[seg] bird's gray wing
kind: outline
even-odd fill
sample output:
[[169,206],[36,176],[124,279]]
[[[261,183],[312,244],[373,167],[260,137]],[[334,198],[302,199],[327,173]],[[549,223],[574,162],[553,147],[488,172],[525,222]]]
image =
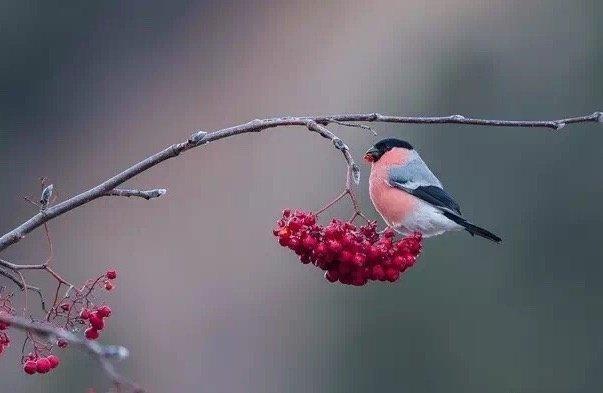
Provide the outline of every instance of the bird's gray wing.
[[406,192],[440,209],[461,216],[460,206],[449,193],[444,190],[441,183],[433,173],[429,169],[420,157],[416,156],[404,165],[394,166],[388,170],[388,178],[390,185]]

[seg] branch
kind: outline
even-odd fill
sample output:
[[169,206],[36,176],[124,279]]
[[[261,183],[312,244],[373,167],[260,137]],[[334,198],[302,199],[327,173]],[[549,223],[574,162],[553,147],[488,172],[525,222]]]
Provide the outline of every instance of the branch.
[[24,282],[18,279],[7,271],[0,268],[0,275],[5,277],[9,279],[22,291],[29,290],[37,293],[40,298],[41,306],[43,311],[46,311],[43,295],[39,287],[31,286]]
[[105,195],[110,196],[135,197],[139,197],[148,200],[160,197],[166,194],[168,190],[164,189],[141,190],[131,189],[117,189],[117,188],[106,192]]
[[353,122],[377,122],[411,124],[454,124],[505,127],[547,128],[555,130],[559,130],[567,124],[590,122],[603,122],[603,115],[600,111],[589,115],[556,120],[532,121],[492,120],[469,118],[459,115],[454,115],[443,117],[407,117],[382,115],[377,113],[365,114],[346,114],[329,116],[309,117],[287,117],[258,120],[208,133],[200,131],[192,135],[187,141],[175,144],[141,161],[120,173],[96,186],[56,205],[41,211],[17,227],[0,237],[0,252],[18,242],[33,230],[56,217],[101,197],[106,195],[120,185],[132,178],[164,161],[175,157],[186,151],[210,142],[245,133],[258,132],[268,129],[283,126],[302,126],[332,141],[335,147],[342,152],[356,182],[359,178],[359,170],[354,162],[347,146],[336,136],[326,129],[327,125],[331,123],[339,124]]
[[45,324],[33,322],[27,318],[15,316],[11,316],[7,314],[0,314],[0,322],[7,323],[11,327],[34,334],[51,342],[59,338],[65,340],[74,346],[87,353],[99,362],[107,375],[116,387],[119,392],[119,387],[127,387],[135,392],[143,392],[143,390],[135,384],[125,378],[116,371],[112,361],[125,359],[129,354],[126,348],[119,346],[103,346],[93,341],[85,339],[81,339],[67,330],[59,329],[53,327]]

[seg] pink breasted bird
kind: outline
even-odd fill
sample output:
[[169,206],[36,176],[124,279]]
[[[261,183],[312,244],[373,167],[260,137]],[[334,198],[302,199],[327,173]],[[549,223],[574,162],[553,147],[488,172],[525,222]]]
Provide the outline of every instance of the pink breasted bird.
[[429,169],[419,155],[408,142],[393,138],[389,138],[378,142],[366,152],[365,159],[371,163],[371,171],[369,181],[369,190],[371,201],[388,226],[403,234],[419,232],[426,237],[438,235],[447,231],[466,230],[472,235],[477,235],[498,243],[501,242],[501,238],[494,234],[465,220],[462,216],[459,205],[449,193],[444,190],[440,181]]

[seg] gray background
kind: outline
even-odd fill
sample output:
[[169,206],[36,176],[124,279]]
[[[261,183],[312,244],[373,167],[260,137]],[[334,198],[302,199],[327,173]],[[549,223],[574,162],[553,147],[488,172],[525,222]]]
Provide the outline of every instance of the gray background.
[[[133,354],[122,370],[153,392],[178,391],[229,392],[599,392],[603,387],[603,299],[600,230],[603,220],[602,129],[595,124],[568,126],[560,134],[546,130],[376,125],[379,136],[399,136],[411,142],[460,202],[467,217],[504,237],[501,247],[465,234],[449,234],[427,242],[420,262],[396,285],[370,285],[361,289],[327,284],[319,272],[300,264],[271,237],[272,224],[285,206],[316,209],[341,190],[346,166],[328,142],[301,129],[285,128],[224,140],[171,161],[128,183],[135,187],[167,187],[168,197],[158,200],[103,199],[52,221],[57,267],[77,282],[115,265],[120,272],[116,291],[108,297],[115,312],[102,341],[127,345]],[[0,232],[5,232],[34,213],[20,196],[38,193],[37,177],[49,176],[62,198],[75,194],[169,144],[183,140],[195,129],[214,129],[268,116],[376,111],[403,115],[465,115],[509,119],[543,119],[590,113],[602,109],[603,26],[597,1],[393,1],[197,2],[110,1],[54,5],[49,2],[0,1]],[[90,386],[105,389],[108,382],[92,361],[73,351],[63,355],[63,366],[48,376],[25,377],[17,364],[18,340],[0,359],[2,392],[80,392]],[[40,262],[46,251],[39,231],[2,255],[18,263]],[[358,157],[375,139],[361,130],[333,127]],[[367,167],[363,165],[361,199],[366,212],[377,218],[366,193]],[[51,288],[45,277],[31,273],[31,279]],[[332,213],[347,216],[350,208],[343,206]]]

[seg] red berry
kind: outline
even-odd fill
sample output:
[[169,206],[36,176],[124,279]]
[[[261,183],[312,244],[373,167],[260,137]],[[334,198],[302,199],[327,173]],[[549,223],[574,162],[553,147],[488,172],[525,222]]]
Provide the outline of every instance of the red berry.
[[341,251],[343,247],[342,247],[341,243],[335,240],[329,240],[328,242],[328,246],[331,252],[337,254]]
[[366,284],[367,283],[367,279],[364,274],[364,272],[360,270],[357,270],[352,273],[352,285],[357,286],[362,286]]
[[395,233],[393,229],[389,228],[388,228],[383,232],[382,236],[385,238],[391,239],[392,238],[395,236]]
[[354,256],[353,261],[352,261],[355,266],[360,267],[364,266],[364,265],[366,262],[366,257],[364,254],[356,253]]
[[37,370],[37,366],[36,362],[32,360],[27,360],[23,366],[23,368],[24,372],[30,375],[31,375],[35,374]]
[[110,281],[106,281],[108,282],[105,282],[104,288],[108,291],[112,290],[113,289],[113,285]]
[[401,273],[397,270],[393,268],[389,268],[385,270],[385,279],[391,282],[395,282],[399,278],[400,274]]
[[288,246],[291,250],[292,250],[296,252],[299,250],[300,250],[300,244],[301,244],[298,238],[292,237],[289,239]]
[[36,365],[36,371],[39,373],[44,374],[48,372],[51,368],[50,363],[48,359],[44,357],[40,357],[35,361]]
[[60,348],[66,348],[68,345],[68,341],[62,338],[59,338],[57,341],[57,346]]
[[306,254],[302,254],[304,255],[300,255],[300,259],[301,263],[305,264],[309,264],[311,261],[310,256]]
[[312,214],[307,216],[304,218],[304,225],[309,226],[311,226],[315,224],[316,222],[316,217]]
[[288,247],[290,246],[290,242],[291,238],[290,239],[289,235],[285,235],[287,236],[279,236],[279,244],[284,247]]
[[110,316],[112,311],[110,307],[105,305],[97,309],[97,315],[102,318],[108,317]]
[[117,278],[117,274],[116,270],[108,270],[106,273],[106,277],[111,280],[115,279]]
[[319,256],[323,256],[324,255],[328,252],[327,247],[324,242],[320,242],[316,247],[314,250],[315,254]]
[[338,271],[341,276],[344,276],[350,273],[351,269],[350,265],[346,264],[339,264],[338,267]]
[[10,325],[8,323],[4,322],[0,322],[0,331],[6,330]]
[[325,237],[329,239],[334,239],[337,237],[338,233],[339,232],[337,228],[331,224],[325,228],[324,233]]
[[393,258],[392,262],[393,266],[397,268],[399,270],[403,269],[406,265],[406,260],[404,257],[400,256],[397,256]]
[[305,249],[306,248],[308,250],[312,250],[316,248],[318,244],[318,240],[315,238],[311,236],[307,236],[303,239],[302,243]]
[[57,356],[53,355],[49,355],[47,358],[50,364],[50,368],[53,369],[57,367],[60,363],[60,359]]
[[99,312],[92,312],[90,315],[89,320],[91,327],[95,329],[96,330],[102,330],[104,327],[104,322],[102,318],[98,313]]
[[69,311],[70,309],[70,305],[68,303],[65,303],[61,304],[60,308],[64,311]]
[[369,260],[374,261],[376,261],[380,259],[381,257],[381,252],[379,248],[375,246],[370,246],[368,250],[367,257],[368,255]]
[[339,258],[340,259],[342,263],[349,264],[353,262],[354,258],[354,255],[349,251],[345,250],[340,253]]
[[90,340],[94,340],[98,338],[99,337],[99,333],[98,330],[92,327],[90,327],[85,330],[85,337]]
[[293,231],[297,231],[301,228],[303,224],[302,221],[296,218],[293,218],[289,223],[288,227]]
[[79,317],[84,320],[85,320],[89,319],[90,315],[90,311],[86,308],[83,308],[80,312]]
[[376,265],[372,267],[371,277],[374,281],[375,280],[383,281],[385,278],[385,272],[382,266],[380,265]]
[[339,273],[335,270],[329,270],[327,271],[326,271],[324,276],[328,281],[332,283],[337,281],[339,276]]

